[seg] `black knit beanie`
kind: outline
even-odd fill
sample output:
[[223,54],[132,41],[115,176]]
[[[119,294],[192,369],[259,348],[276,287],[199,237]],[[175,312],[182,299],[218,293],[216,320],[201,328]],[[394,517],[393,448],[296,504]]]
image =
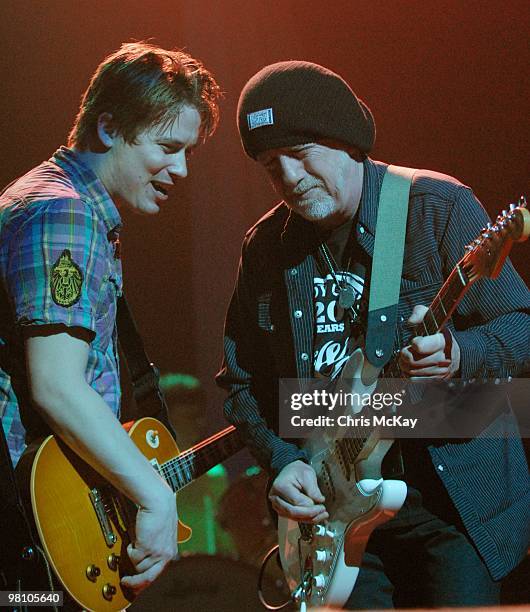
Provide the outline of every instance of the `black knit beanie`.
[[238,127],[244,149],[249,156],[255,159],[259,153],[271,149],[298,145],[321,140],[335,140],[355,148],[366,155],[371,149],[375,140],[375,123],[369,108],[357,97],[346,82],[337,74],[317,64],[301,61],[285,61],[266,66],[251,78],[242,90],[238,105]]

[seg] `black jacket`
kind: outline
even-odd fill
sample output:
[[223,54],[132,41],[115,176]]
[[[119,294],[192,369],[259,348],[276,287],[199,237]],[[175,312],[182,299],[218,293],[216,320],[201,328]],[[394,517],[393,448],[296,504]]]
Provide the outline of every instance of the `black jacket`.
[[[306,456],[295,442],[278,438],[278,378],[310,378],[312,374],[314,326],[313,277],[318,239],[311,225],[281,203],[264,216],[245,236],[236,287],[228,311],[224,339],[225,358],[216,382],[230,392],[225,404],[225,417],[237,427],[256,458],[274,477],[286,464]],[[525,553],[530,535],[530,478],[520,439],[502,434],[515,429],[513,414],[507,412],[500,415],[490,426],[495,433],[486,439],[454,440],[428,447],[434,470],[441,479],[467,530],[496,580],[510,571]],[[411,332],[406,323],[415,304],[429,304],[470,243],[488,222],[488,217],[470,189],[449,176],[422,170],[416,173],[411,190],[395,344],[396,351],[410,340]],[[530,294],[508,260],[497,280],[482,279],[473,285],[459,305],[450,325],[461,350],[461,378],[478,386],[481,380],[499,377],[505,379],[516,374],[520,365],[530,357]],[[355,233],[359,245],[370,260],[373,252],[379,194],[386,165],[367,159],[364,163],[364,184]]]

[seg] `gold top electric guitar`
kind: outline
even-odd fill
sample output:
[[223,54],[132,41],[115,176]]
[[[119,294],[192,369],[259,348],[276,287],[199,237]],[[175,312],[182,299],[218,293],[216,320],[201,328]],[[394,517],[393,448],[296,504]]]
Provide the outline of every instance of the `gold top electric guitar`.
[[[78,456],[54,436],[48,436],[33,456],[22,457],[27,467],[31,461],[30,493],[34,519],[43,550],[55,574],[65,588],[84,610],[96,612],[116,612],[129,606],[133,598],[120,586],[120,577],[133,571],[126,552],[127,546],[134,539],[135,509],[131,503]],[[242,448],[234,427],[230,426],[186,451],[180,453],[175,442],[163,424],[152,418],[143,418],[127,427],[131,439],[153,466],[176,492]],[[191,536],[191,529],[179,521],[178,530],[178,542],[186,542]]]

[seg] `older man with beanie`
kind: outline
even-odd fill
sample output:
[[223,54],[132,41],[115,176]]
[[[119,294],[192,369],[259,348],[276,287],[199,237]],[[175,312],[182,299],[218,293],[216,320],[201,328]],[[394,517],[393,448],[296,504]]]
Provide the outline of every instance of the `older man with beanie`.
[[[228,310],[224,339],[225,357],[216,382],[229,392],[225,405],[225,417],[238,428],[252,453],[271,475],[270,501],[277,514],[307,524],[325,523],[329,516],[325,499],[301,442],[279,438],[278,380],[282,378],[319,378],[332,380],[341,373],[366,325],[377,215],[383,178],[389,165],[367,157],[375,141],[375,122],[369,109],[340,76],[318,64],[288,60],[265,67],[248,81],[239,98],[238,127],[245,152],[263,166],[282,201],[263,216],[245,235],[236,287]],[[383,476],[404,479],[409,492],[399,513],[372,533],[347,608],[429,607],[498,604],[501,579],[521,560],[528,545],[530,518],[530,478],[520,439],[503,437],[501,429],[514,427],[510,411],[492,423],[501,433],[486,440],[402,440],[384,457]],[[410,190],[396,330],[391,340],[403,377],[441,380],[455,377],[469,381],[513,376],[529,356],[530,338],[527,289],[508,261],[497,280],[483,280],[472,286],[442,333],[415,337],[412,326],[421,322],[430,303],[464,251],[489,220],[470,188],[451,177],[431,171],[415,170]]]

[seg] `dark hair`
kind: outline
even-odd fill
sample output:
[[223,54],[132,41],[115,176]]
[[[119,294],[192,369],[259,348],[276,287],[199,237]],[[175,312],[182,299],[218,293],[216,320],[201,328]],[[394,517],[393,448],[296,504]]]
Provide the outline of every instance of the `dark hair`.
[[219,118],[218,100],[221,91],[212,74],[198,61],[185,52],[177,50],[165,50],[144,41],[122,44],[119,50],[104,59],[96,70],[82,99],[79,111],[68,138],[68,145],[85,150],[94,138],[96,133],[98,117],[106,112],[112,115],[115,127],[126,142],[133,143],[140,132],[150,127],[174,120],[184,105],[188,105],[196,108],[201,118],[200,135],[203,141],[215,131]]

